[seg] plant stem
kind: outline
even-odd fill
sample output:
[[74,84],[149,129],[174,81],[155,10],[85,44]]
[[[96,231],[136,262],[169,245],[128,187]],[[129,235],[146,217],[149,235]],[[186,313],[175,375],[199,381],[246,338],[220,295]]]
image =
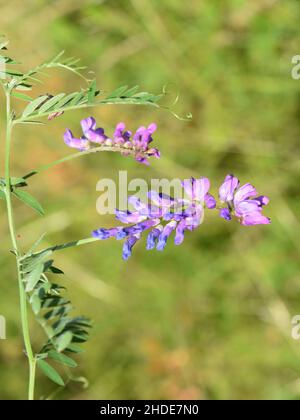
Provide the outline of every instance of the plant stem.
[[95,147],[85,151],[75,153],[64,157],[49,163],[41,166],[35,170],[32,171],[24,176],[22,178],[27,179],[35,175],[52,168],[53,167],[71,160],[84,156],[94,153],[101,152],[127,153],[129,155],[136,155],[136,151],[133,149],[125,149],[124,147],[114,146],[107,146],[103,145],[99,147]]
[[34,400],[35,379],[36,369],[36,359],[34,358],[32,362],[30,364],[30,371],[29,380],[28,395],[28,399],[30,400]]
[[77,246],[80,246],[85,245],[99,241],[99,238],[91,237],[87,238],[85,238],[80,240],[68,242],[63,244],[57,245],[47,248],[44,249],[38,252],[30,254],[26,254],[20,258],[20,262],[21,262],[27,259],[25,258],[32,257],[37,257],[43,254],[50,252],[54,252],[58,251]]
[[6,138],[5,161],[5,176],[6,190],[5,188],[7,211],[9,230],[14,253],[16,257],[18,280],[19,290],[20,308],[23,337],[27,357],[29,364],[29,384],[28,399],[33,401],[34,397],[35,369],[35,357],[31,345],[28,320],[27,305],[26,293],[23,285],[23,281],[20,268],[19,261],[20,254],[16,238],[14,223],[13,210],[11,196],[10,166],[11,150],[11,144],[12,126],[11,115],[10,92],[6,92],[6,113],[7,117],[6,122]]

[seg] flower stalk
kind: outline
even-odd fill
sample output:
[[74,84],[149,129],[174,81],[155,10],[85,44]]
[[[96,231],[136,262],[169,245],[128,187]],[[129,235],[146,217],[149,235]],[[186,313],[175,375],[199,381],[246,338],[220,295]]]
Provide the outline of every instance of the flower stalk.
[[[56,160],[44,165],[42,165],[36,169],[28,173],[21,178],[26,179],[32,178],[31,177],[53,168],[58,165],[63,164],[72,160],[75,159],[92,154],[103,152],[120,153],[125,153],[134,156],[137,152],[133,149],[129,150],[121,146],[107,146],[103,145],[101,146],[92,148],[88,150],[71,154],[64,157]],[[147,155],[145,153],[145,158]]]

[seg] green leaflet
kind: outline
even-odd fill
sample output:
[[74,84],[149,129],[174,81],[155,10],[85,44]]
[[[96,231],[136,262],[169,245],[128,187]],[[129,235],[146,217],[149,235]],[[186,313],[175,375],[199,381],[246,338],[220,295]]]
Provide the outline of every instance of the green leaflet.
[[45,213],[43,208],[40,204],[32,195],[25,191],[21,190],[15,190],[14,189],[13,194],[24,203],[36,211],[41,215],[44,215]]
[[134,95],[138,92],[139,88],[139,86],[137,85],[133,87],[126,91],[126,96],[129,97],[133,96]]
[[128,90],[128,86],[126,85],[127,86],[122,86],[118,88],[111,93],[107,96],[107,99],[116,98],[120,98],[122,95],[123,93],[124,95],[127,90]]
[[66,332],[59,336],[55,341],[55,343],[57,350],[59,353],[63,351],[71,344],[73,337],[73,335],[71,331],[66,331]]
[[46,234],[47,233],[43,233],[33,244],[30,249],[28,254],[30,255],[30,253],[32,253],[40,244],[44,238]]
[[30,299],[30,304],[31,302],[32,309],[35,315],[36,315],[40,312],[41,306],[41,301],[38,295],[37,294],[33,294]]
[[82,353],[84,350],[79,346],[75,344],[70,344],[66,350],[67,351],[73,353]]
[[55,106],[65,95],[66,94],[62,93],[55,96],[47,101],[38,109],[38,113],[41,114],[47,111],[55,112],[60,108],[56,108]]
[[44,264],[40,263],[25,277],[26,287],[26,292],[31,292],[35,287],[41,278],[42,273],[43,275],[44,269]]
[[64,274],[64,272],[58,268],[52,265],[51,265],[47,271],[48,273],[48,271],[54,274],[56,274],[61,275],[59,274]]
[[34,113],[34,111],[36,111],[40,105],[49,99],[49,96],[47,95],[42,95],[31,102],[24,110],[22,116],[23,119],[27,119],[26,118]]
[[68,367],[75,368],[73,367],[77,367],[77,363],[71,358],[61,353],[59,353],[53,350],[50,350],[48,354],[48,357]]
[[65,96],[56,104],[57,108],[61,110],[65,106],[79,94],[78,92],[74,92]]
[[91,104],[94,102],[95,98],[97,95],[97,87],[96,80],[95,80],[91,82],[88,92],[88,103]]
[[12,96],[16,98],[27,102],[31,102],[32,100],[33,99],[29,96],[21,93],[15,92],[13,91],[11,94]]
[[[20,91],[28,91],[32,90],[32,85],[27,83],[19,83],[21,84],[17,84],[19,85],[15,87],[15,90]],[[12,92],[12,94],[16,93],[17,92]]]
[[61,386],[64,386],[64,382],[59,373],[50,365],[46,362],[43,360],[41,359],[37,361],[37,365],[44,374],[55,383]]

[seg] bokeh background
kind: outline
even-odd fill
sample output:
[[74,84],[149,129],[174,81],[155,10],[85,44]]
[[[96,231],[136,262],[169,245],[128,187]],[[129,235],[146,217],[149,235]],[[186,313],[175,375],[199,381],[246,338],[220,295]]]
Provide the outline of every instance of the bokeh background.
[[[124,120],[132,128],[155,121],[160,125],[155,139],[163,154],[162,160],[153,162],[150,169],[137,165],[133,160],[107,154],[87,157],[62,166],[31,180],[30,191],[45,205],[46,217],[39,217],[19,203],[15,203],[18,233],[23,247],[28,247],[44,232],[48,232],[43,246],[88,236],[92,229],[113,224],[113,216],[98,216],[95,207],[97,197],[96,184],[101,177],[118,179],[118,169],[127,170],[132,178],[184,177],[205,175],[212,178],[214,194],[227,172],[233,172],[244,182],[252,181],[260,191],[270,196],[271,204],[266,210],[273,223],[268,227],[242,228],[236,223],[227,223],[210,214],[199,231],[188,235],[183,246],[175,247],[171,242],[164,253],[147,253],[142,243],[136,247],[133,258],[127,263],[122,262],[120,242],[108,241],[57,254],[55,263],[67,273],[62,281],[67,288],[77,312],[90,316],[94,321],[91,339],[80,357],[80,367],[74,375],[88,378],[89,386],[84,388],[81,383],[73,382],[61,390],[38,374],[37,397],[89,399],[298,399],[300,395],[300,343],[291,339],[291,318],[300,313],[299,241],[299,190],[300,82],[291,78],[291,58],[300,52],[300,6],[298,0],[208,0],[109,0],[105,1],[73,0],[12,0],[1,4],[0,28],[10,40],[10,54],[23,62],[23,68],[28,69],[63,49],[71,56],[77,56],[96,74],[99,87],[108,92],[123,84],[140,85],[143,90],[159,93],[164,85],[168,86],[170,104],[180,92],[176,111],[182,115],[192,111],[194,117],[191,122],[178,121],[169,113],[150,108],[110,106],[93,110],[93,115],[109,132],[117,121]],[[10,254],[4,206],[1,202],[0,312],[7,317],[8,339],[0,342],[0,399],[17,399],[26,396],[27,365],[22,350],[14,261]],[[20,175],[35,167],[70,153],[61,139],[66,126],[79,133],[79,120],[90,115],[88,110],[66,114],[43,127],[23,127],[14,133],[14,175]],[[45,80],[40,92],[70,92],[82,86],[82,80],[55,70]],[[42,338],[39,328],[31,318],[33,344],[38,348]],[[3,105],[1,115],[3,129]]]

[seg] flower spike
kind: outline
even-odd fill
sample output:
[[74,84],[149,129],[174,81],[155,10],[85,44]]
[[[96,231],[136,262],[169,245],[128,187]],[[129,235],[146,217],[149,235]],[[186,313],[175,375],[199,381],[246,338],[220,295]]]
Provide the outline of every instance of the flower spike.
[[[186,231],[193,231],[203,223],[206,209],[215,209],[217,205],[216,199],[209,193],[210,185],[209,179],[203,177],[198,179],[192,178],[183,181],[182,185],[185,198],[178,199],[151,190],[148,195],[148,201],[144,203],[134,196],[129,197],[128,203],[134,208],[134,212],[115,210],[116,219],[125,225],[110,229],[97,229],[91,235],[100,240],[105,240],[113,237],[118,240],[126,239],[123,248],[123,259],[128,260],[132,254],[133,247],[140,239],[143,233],[147,231],[147,250],[154,250],[163,251],[166,247],[169,238],[175,232],[174,245],[181,245],[184,241]],[[219,196],[221,204],[220,215],[223,219],[230,221],[233,216],[237,217],[243,226],[250,226],[270,223],[270,219],[262,215],[262,209],[270,202],[267,196],[258,196],[256,189],[249,183],[240,187],[239,180],[232,175],[228,175],[219,189]],[[148,128],[140,128],[135,138],[135,142],[151,142],[151,135],[155,130],[155,126]],[[125,124],[120,124],[116,130],[116,134],[125,141]]]

